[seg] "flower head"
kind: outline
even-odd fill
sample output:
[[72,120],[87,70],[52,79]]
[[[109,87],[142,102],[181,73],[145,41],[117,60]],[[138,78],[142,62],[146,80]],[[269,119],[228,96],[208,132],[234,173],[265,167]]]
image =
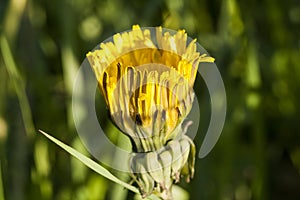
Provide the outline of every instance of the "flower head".
[[188,179],[193,176],[193,171],[195,148],[192,140],[187,137],[181,124],[191,110],[194,97],[193,87],[200,62],[214,62],[213,58],[197,52],[196,39],[187,44],[187,35],[183,29],[172,35],[168,32],[164,32],[161,27],[156,27],[156,33],[152,35],[150,29],[142,29],[136,24],[131,31],[113,35],[113,41],[100,44],[100,49],[88,53],[87,56],[94,71],[112,119],[118,128],[131,139],[134,153],[144,153],[134,156],[131,161],[132,176],[140,188],[143,195],[145,196],[155,191],[168,196],[173,180],[178,181],[180,172],[186,173]]

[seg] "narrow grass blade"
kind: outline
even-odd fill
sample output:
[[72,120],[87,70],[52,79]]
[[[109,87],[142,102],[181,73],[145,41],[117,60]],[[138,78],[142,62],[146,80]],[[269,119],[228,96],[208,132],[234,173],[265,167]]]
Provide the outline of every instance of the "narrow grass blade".
[[63,143],[55,138],[44,132],[40,130],[38,131],[40,132],[53,142],[62,148],[73,156],[79,160],[88,167],[96,172],[101,175],[107,178],[112,181],[121,185],[129,190],[130,190],[136,193],[139,193],[139,190],[135,187],[128,184],[122,181],[113,175],[106,169],[94,161],[77,151],[71,147]]
[[35,129],[33,123],[31,110],[28,98],[26,94],[25,87],[25,82],[19,72],[16,64],[14,59],[8,42],[5,36],[1,34],[0,39],[0,48],[2,52],[3,59],[8,73],[13,85],[20,104],[21,112],[23,119],[26,132],[29,137],[32,137]]

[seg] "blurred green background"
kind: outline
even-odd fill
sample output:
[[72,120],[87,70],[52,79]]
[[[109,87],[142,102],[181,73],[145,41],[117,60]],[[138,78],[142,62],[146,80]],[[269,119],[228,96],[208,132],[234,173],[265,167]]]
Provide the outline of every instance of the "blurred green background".
[[[196,38],[208,51],[215,58],[225,84],[228,101],[226,124],[219,141],[211,153],[203,159],[196,159],[196,175],[189,185],[181,182],[180,186],[189,193],[190,199],[255,200],[271,199],[275,200],[288,199],[300,199],[300,131],[299,127],[300,113],[299,105],[300,99],[300,4],[298,0],[265,0],[259,1],[215,0],[209,1],[157,0],[149,1],[129,0],[106,0],[102,1],[90,0],[43,0],[1,0],[0,5],[0,53],[0,199],[20,200],[25,199],[110,199],[114,200],[133,199],[132,193],[109,181],[87,168],[36,131],[41,129],[88,155],[81,143],[75,130],[71,113],[71,104],[72,85],[76,72],[88,51],[92,49],[100,42],[117,32],[130,29],[133,24],[144,26],[161,26],[175,30],[184,28],[192,38]],[[210,118],[207,88],[199,76],[195,89],[200,102],[201,116],[200,128],[195,141],[198,151]],[[104,123],[113,134],[117,132],[103,116]],[[127,175],[113,170],[117,176],[129,181]],[[110,137],[117,142],[119,137]],[[103,109],[105,105],[98,105]]]

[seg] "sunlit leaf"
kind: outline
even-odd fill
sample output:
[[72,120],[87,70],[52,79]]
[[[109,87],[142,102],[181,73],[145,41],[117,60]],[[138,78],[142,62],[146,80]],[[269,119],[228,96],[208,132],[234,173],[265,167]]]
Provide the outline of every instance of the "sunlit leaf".
[[136,193],[139,193],[139,190],[135,187],[128,184],[122,181],[113,175],[106,169],[94,161],[77,151],[71,147],[63,143],[55,138],[44,132],[40,130],[39,129],[40,132],[53,142],[62,148],[73,156],[78,159],[84,164],[88,167],[96,172],[101,175],[107,178],[112,181],[121,185],[129,190],[130,190]]

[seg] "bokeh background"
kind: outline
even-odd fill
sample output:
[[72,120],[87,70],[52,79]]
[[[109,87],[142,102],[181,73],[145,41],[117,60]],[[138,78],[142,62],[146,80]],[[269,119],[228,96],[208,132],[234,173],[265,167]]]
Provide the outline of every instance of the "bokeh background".
[[[184,28],[192,38],[197,38],[199,43],[215,58],[225,84],[228,102],[226,123],[219,141],[211,153],[203,159],[196,159],[196,175],[189,185],[181,182],[180,186],[188,192],[190,199],[255,200],[279,200],[284,199],[295,200],[300,198],[300,111],[299,107],[300,97],[300,4],[298,0],[263,0],[259,1],[215,0],[188,0],[156,0],[150,1],[126,0],[51,0],[1,0],[0,5],[0,143],[0,199],[20,200],[25,199],[104,199],[111,200],[134,199],[132,193],[96,174],[36,131],[42,129],[87,155],[89,154],[81,143],[74,127],[71,111],[72,84],[77,71],[87,52],[97,44],[115,33],[130,29],[133,24],[144,26],[161,26],[175,30]],[[195,87],[201,110],[200,128],[195,141],[198,151],[210,118],[209,99],[206,87],[199,75]],[[103,113],[100,118],[112,140],[117,143],[122,142],[117,131]],[[111,169],[113,173],[122,179],[129,181],[127,175]],[[99,101],[99,112],[106,113],[103,101]]]

